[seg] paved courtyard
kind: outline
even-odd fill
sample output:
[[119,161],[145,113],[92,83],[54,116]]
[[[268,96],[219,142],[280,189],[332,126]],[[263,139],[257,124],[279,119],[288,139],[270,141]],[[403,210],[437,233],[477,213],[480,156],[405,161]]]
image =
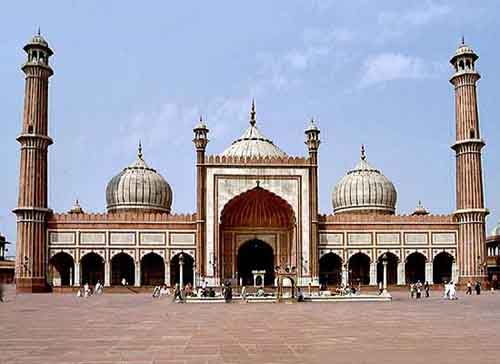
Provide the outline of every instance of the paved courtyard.
[[457,363],[464,362],[499,363],[500,293],[466,297],[462,293],[459,300],[453,302],[441,300],[436,292],[431,299],[409,300],[404,292],[396,292],[392,303],[322,303],[288,304],[172,304],[169,299],[154,300],[147,294],[112,294],[85,299],[66,294],[28,295],[15,296],[11,287],[7,293],[7,303],[0,305],[0,363],[7,363],[238,363]]

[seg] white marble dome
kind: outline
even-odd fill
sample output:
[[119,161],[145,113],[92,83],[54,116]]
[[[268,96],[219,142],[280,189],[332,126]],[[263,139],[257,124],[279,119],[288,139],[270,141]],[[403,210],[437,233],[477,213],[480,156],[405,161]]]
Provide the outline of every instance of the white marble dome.
[[378,170],[373,167],[367,162],[363,146],[362,148],[361,159],[354,169],[349,171],[338,183],[335,187],[332,198],[333,208],[335,213],[371,213],[394,214],[397,197],[397,193],[395,188],[391,181]]
[[269,139],[264,136],[256,126],[255,109],[255,105],[253,102],[250,117],[250,126],[245,131],[241,137],[236,140],[221,154],[222,156],[241,157],[258,157],[281,158],[288,156]]
[[500,220],[494,227],[491,232],[490,235],[493,236],[499,236],[500,234]]
[[161,212],[170,213],[172,201],[172,191],[170,186],[161,175],[147,165],[143,158],[141,145],[140,147],[136,161],[110,180],[106,190],[107,212],[134,211]]

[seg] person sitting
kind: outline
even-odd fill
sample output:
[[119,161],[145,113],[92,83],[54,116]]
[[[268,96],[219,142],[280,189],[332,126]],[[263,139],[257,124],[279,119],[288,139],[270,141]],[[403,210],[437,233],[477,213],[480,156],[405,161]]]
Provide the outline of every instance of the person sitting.
[[156,298],[160,296],[160,290],[161,290],[159,286],[155,286],[153,291],[152,296],[154,298]]
[[176,284],[175,287],[173,301],[174,303],[178,298],[179,302],[183,302],[183,298],[182,291],[179,284]]
[[186,298],[187,297],[191,296],[193,292],[192,284],[190,283],[189,283],[185,286],[184,290]]
[[215,297],[215,292],[212,287],[210,287],[208,293],[208,297],[213,298]]
[[160,297],[166,296],[170,295],[170,290],[167,286],[166,284],[163,284],[160,290]]
[[263,297],[265,296],[265,292],[263,288],[261,286],[257,291],[256,296],[259,297]]
[[99,282],[101,281],[97,281],[97,282],[94,289],[94,293],[97,295],[101,295],[103,292],[103,287],[101,283]]
[[225,288],[224,291],[224,298],[226,303],[231,303],[232,299],[232,288],[229,282],[226,282]]
[[304,302],[304,295],[302,290],[299,286],[297,289],[297,302]]

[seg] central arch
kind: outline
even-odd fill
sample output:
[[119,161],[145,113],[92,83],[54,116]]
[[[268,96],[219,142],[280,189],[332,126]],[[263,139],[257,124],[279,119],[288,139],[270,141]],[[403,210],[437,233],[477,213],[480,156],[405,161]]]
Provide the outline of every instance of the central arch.
[[134,285],[135,281],[135,266],[133,258],[129,255],[122,252],[117,254],[112,258],[111,263],[111,285],[121,285],[123,279],[127,285]]
[[274,253],[272,247],[263,241],[257,239],[253,239],[241,245],[238,251],[237,266],[240,278],[244,286],[245,285],[253,285],[253,275],[252,271],[265,271],[264,281],[264,285],[273,285],[274,281]]
[[215,260],[216,274],[224,280],[232,280],[246,284],[253,284],[253,276],[250,270],[266,270],[265,281],[266,286],[274,283],[274,266],[298,266],[296,237],[295,230],[296,222],[293,209],[289,203],[279,196],[257,185],[257,186],[231,199],[222,209],[219,230],[219,237],[218,254]]
[[353,255],[349,260],[349,268],[350,282],[352,285],[357,284],[368,285],[370,282],[370,256],[360,252]]

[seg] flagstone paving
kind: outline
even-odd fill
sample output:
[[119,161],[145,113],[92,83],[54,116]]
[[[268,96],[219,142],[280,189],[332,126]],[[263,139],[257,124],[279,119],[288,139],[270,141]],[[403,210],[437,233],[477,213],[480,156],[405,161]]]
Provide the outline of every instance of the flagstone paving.
[[7,292],[7,302],[0,305],[0,363],[101,363],[377,363],[500,363],[498,352],[500,325],[500,293],[466,297],[462,294],[457,301],[444,301],[436,294],[429,299],[410,300],[404,292],[395,292],[392,303],[319,303],[287,304],[172,304],[170,299],[153,299],[147,294],[109,294],[85,299],[66,294],[15,295],[11,286]]

